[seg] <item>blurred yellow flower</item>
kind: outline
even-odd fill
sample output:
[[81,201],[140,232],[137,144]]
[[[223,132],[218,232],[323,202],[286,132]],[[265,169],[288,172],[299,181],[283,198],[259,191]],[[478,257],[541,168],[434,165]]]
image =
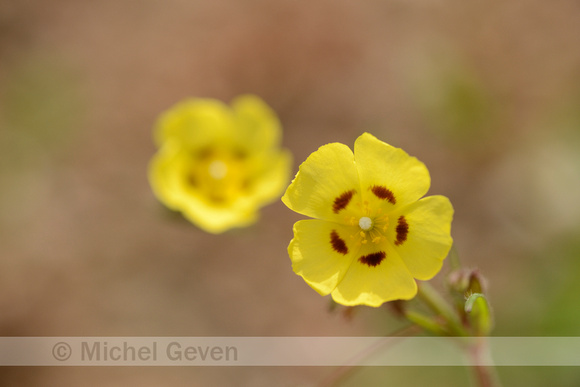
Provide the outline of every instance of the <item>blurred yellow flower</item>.
[[180,212],[194,224],[211,233],[221,233],[231,228],[248,226],[257,220],[259,208],[280,197],[288,181],[291,167],[291,154],[286,150],[280,149],[281,126],[274,112],[258,96],[244,95],[235,99],[230,107],[215,99],[190,99],[179,103],[161,115],[153,132],[158,149],[149,166],[149,180],[156,197],[169,208]]
[[338,143],[327,144],[311,154],[303,164],[281,200],[290,208],[298,213],[317,219],[301,220],[294,224],[294,236],[288,248],[294,271],[321,295],[331,294],[336,302],[348,306],[362,304],[376,307],[387,301],[413,298],[418,291],[415,279],[428,280],[437,275],[452,244],[450,233],[453,209],[449,200],[443,196],[421,197],[427,193],[430,185],[429,172],[423,163],[399,149],[380,141],[366,132],[356,140],[354,153],[345,145]]

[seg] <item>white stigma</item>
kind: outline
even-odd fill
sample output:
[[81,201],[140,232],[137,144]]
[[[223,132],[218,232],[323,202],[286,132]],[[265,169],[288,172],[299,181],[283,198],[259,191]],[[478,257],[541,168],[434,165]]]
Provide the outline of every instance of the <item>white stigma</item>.
[[211,162],[209,166],[209,173],[211,177],[217,180],[223,179],[226,176],[228,167],[227,166],[224,162],[219,160],[214,160],[216,161]]
[[373,223],[371,219],[368,217],[361,217],[359,220],[359,225],[362,230],[367,231],[372,228]]

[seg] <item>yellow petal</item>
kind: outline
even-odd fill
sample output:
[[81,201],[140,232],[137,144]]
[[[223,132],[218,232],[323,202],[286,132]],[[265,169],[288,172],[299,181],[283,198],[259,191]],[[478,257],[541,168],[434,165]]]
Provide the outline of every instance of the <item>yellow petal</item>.
[[351,212],[357,204],[360,205],[360,187],[353,153],[347,146],[339,143],[332,143],[321,147],[310,155],[300,167],[296,176],[281,199],[288,207],[294,211],[307,216],[320,219],[345,223],[348,218],[352,216]]
[[333,299],[338,303],[349,306],[364,304],[370,306],[377,307],[386,302],[399,299],[411,299],[416,295],[417,291],[416,283],[404,264],[396,254],[390,254],[384,246],[369,243],[362,246],[343,278],[332,293]]
[[260,154],[274,148],[278,148],[281,138],[281,125],[275,113],[263,100],[256,96],[252,95],[244,95],[238,97],[232,101],[232,107],[235,119],[235,130],[232,130],[231,136],[236,143],[243,144],[245,153],[252,155]]
[[[436,195],[424,198],[391,214],[391,226],[388,236],[393,248],[401,258],[414,278],[421,280],[429,280],[438,273],[453,243],[450,233],[453,214],[453,208],[448,198]],[[401,235],[397,236],[397,223],[403,215],[407,230],[403,239]],[[403,234],[404,228],[398,230]]]
[[208,205],[205,201],[200,198],[194,198],[183,203],[182,210],[183,215],[194,224],[208,232],[218,234],[233,228],[240,227],[245,227],[255,223],[258,218],[258,213],[253,206],[244,205],[243,201],[238,205],[234,205],[227,207],[221,207]]
[[173,210],[178,210],[181,202],[184,200],[185,188],[185,180],[184,176],[187,176],[188,162],[179,143],[175,141],[167,141],[153,157],[149,165],[148,172],[149,181],[155,196],[164,204],[169,208]]
[[[372,207],[383,205],[391,208],[413,202],[417,200],[427,193],[430,185],[430,177],[426,166],[416,158],[410,156],[404,151],[383,142],[368,133],[364,133],[355,141],[355,158],[361,185],[363,198],[368,201]],[[383,204],[378,204],[380,200]]]
[[233,115],[231,109],[226,105],[218,100],[210,99],[188,99],[177,104],[163,113],[158,120],[154,130],[154,135],[157,146],[161,146],[165,141],[171,138],[176,138],[189,147],[193,149],[202,149],[216,143],[223,144],[230,141],[228,135],[233,126]]
[[302,220],[295,223],[294,228],[294,238],[290,243],[288,250],[291,259],[294,272],[299,275],[313,288],[322,295],[326,295],[333,291],[348,269],[350,264],[358,249],[352,242],[349,235],[353,228],[329,222],[317,220]]
[[275,199],[279,199],[287,185],[290,177],[290,173],[292,165],[292,155],[289,151],[283,150],[279,152],[265,156],[260,161],[253,174],[255,177],[252,182],[248,195],[253,197],[257,203],[265,204]]

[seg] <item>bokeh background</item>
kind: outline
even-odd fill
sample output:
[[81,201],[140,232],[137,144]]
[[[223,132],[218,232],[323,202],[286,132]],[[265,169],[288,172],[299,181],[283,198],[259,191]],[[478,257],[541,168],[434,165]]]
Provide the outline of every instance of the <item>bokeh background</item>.
[[[497,336],[580,336],[580,232],[580,2],[571,0],[458,1],[416,0],[319,1],[263,0],[95,0],[1,0],[0,11],[0,336],[374,336],[394,334],[403,325],[384,308],[329,311],[329,300],[318,295],[292,272],[286,250],[297,216],[278,201],[263,209],[260,222],[251,228],[212,236],[165,210],[153,197],[146,178],[147,164],[155,151],[150,132],[158,114],[185,97],[211,97],[227,101],[242,93],[256,93],[277,111],[284,128],[284,146],[295,154],[294,174],[302,160],[324,143],[337,141],[350,145],[365,130],[425,161],[432,175],[431,193],[450,197],[456,210],[452,233],[463,265],[479,268],[489,282],[489,297],[494,309]],[[331,368],[198,368],[63,368],[0,368],[0,385],[121,386],[321,386],[338,371]],[[468,385],[470,372],[462,368],[390,368],[357,369],[340,380],[339,386],[382,385]],[[504,386],[580,386],[579,368],[500,368]],[[444,282],[446,266],[434,283]]]

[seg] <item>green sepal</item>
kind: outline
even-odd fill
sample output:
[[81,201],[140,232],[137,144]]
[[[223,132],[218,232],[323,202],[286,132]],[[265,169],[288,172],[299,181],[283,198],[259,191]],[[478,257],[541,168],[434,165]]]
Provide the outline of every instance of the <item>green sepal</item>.
[[492,321],[491,311],[486,298],[482,293],[472,293],[467,298],[464,306],[464,310],[468,318],[469,323],[473,331],[473,334],[477,336],[487,336],[490,332],[493,324]]

